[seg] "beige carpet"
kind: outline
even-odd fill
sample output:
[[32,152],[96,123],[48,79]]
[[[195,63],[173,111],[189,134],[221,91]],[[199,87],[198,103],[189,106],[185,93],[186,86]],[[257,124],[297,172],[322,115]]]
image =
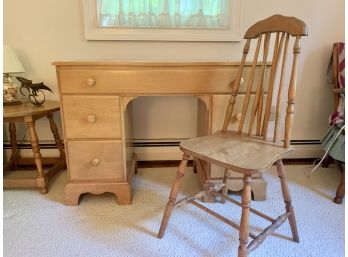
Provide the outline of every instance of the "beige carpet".
[[[193,206],[188,205],[175,209],[163,240],[158,240],[156,236],[170,189],[170,185],[174,178],[176,168],[153,168],[149,169],[140,169],[134,180],[134,193],[133,204],[129,206],[120,206],[116,204],[114,196],[110,194],[95,196],[87,194],[81,198],[80,206],[68,207],[63,204],[63,190],[66,179],[66,172],[59,174],[53,181],[50,191],[47,195],[42,195],[34,190],[6,190],[3,197],[4,203],[4,235],[3,244],[5,257],[53,257],[76,256],[91,257],[104,256],[236,256],[238,244],[238,232]],[[249,256],[287,256],[339,257],[344,256],[344,204],[336,205],[332,201],[339,178],[339,173],[335,168],[321,169],[309,179],[303,173],[310,166],[286,166],[296,213],[301,242],[297,244],[289,240],[290,232],[288,224],[281,227]],[[268,183],[267,200],[263,202],[252,202],[253,206],[275,217],[282,213],[284,207],[278,180],[273,170],[264,175]],[[215,207],[219,212],[237,221],[240,214],[240,208],[230,204],[207,204]],[[182,189],[183,194],[191,194],[197,191],[196,176],[189,167]],[[260,232],[261,227],[270,224],[252,214],[251,219],[253,233]],[[238,193],[231,196],[239,200]]]

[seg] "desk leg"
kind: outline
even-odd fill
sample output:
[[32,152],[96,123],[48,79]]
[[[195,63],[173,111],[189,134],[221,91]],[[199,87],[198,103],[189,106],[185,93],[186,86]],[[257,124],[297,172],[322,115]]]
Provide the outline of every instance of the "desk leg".
[[17,147],[16,132],[16,126],[14,122],[10,122],[9,124],[10,142],[11,147],[12,151],[11,154],[10,161],[15,169],[19,168],[18,167],[18,151]]
[[36,179],[37,185],[40,189],[42,194],[46,194],[48,191],[46,178],[44,174],[41,155],[40,150],[38,139],[35,129],[35,121],[31,118],[33,117],[25,117],[25,121],[27,125],[29,130],[31,143],[33,152],[33,156],[36,164],[37,170],[37,177]]

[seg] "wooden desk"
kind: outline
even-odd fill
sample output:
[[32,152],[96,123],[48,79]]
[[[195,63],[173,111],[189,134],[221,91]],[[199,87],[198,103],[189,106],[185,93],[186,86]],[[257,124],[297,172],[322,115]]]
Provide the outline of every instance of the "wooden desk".
[[[229,100],[230,85],[238,70],[239,64],[231,62],[55,62],[61,99],[64,139],[66,145],[69,180],[65,188],[65,200],[67,205],[77,205],[81,194],[86,193],[100,194],[106,192],[111,192],[115,194],[119,204],[131,204],[132,177],[136,167],[136,159],[132,147],[132,100],[140,96],[167,96],[180,95],[195,96],[199,99],[197,132],[198,136],[209,134],[221,128],[226,107]],[[203,164],[198,166],[200,178],[203,185],[208,180],[223,177],[223,172],[221,168]],[[260,200],[265,198],[265,188],[266,184],[260,177],[253,180],[253,189],[255,198]],[[242,179],[231,180],[229,187],[232,190],[241,190],[243,185]],[[242,87],[238,99],[237,112],[241,112],[241,105],[246,89],[246,82]],[[236,129],[238,122],[232,123],[229,129]],[[249,72],[252,64],[247,64],[244,72]],[[236,173],[236,179],[241,176]],[[256,77],[260,74],[257,69]],[[255,78],[255,84],[259,80]],[[186,124],[177,124],[181,126]]]
[[[4,106],[3,121],[9,124],[10,140],[12,151],[10,161],[4,165],[4,188],[21,187],[40,188],[42,194],[46,194],[48,191],[48,180],[58,171],[64,168],[65,164],[65,156],[62,143],[55,123],[53,117],[53,113],[60,110],[60,106],[59,102],[51,101],[46,101],[42,106],[34,106],[31,104],[25,104],[9,106]],[[26,123],[29,132],[33,153],[33,155],[37,170],[37,174],[36,178],[6,178],[6,174],[13,168],[18,168],[24,158],[20,158],[17,147],[16,134],[16,122],[22,122]],[[60,157],[55,165],[51,168],[47,170],[43,171],[43,159],[40,152],[38,137],[35,128],[35,121],[43,117],[48,117],[49,122],[52,133],[60,153]]]

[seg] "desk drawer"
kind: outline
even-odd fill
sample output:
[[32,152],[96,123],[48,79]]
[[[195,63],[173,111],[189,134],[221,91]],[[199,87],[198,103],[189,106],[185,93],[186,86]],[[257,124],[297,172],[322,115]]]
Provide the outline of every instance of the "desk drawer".
[[[63,94],[78,93],[84,94],[107,93],[122,94],[120,93],[155,94],[171,94],[230,93],[231,89],[230,84],[235,77],[238,70],[238,65],[221,66],[207,65],[181,66],[179,63],[178,66],[143,66],[132,65],[99,66],[91,67],[63,67],[59,69],[60,92]],[[261,72],[258,66],[255,72],[254,87],[255,89]],[[251,66],[247,64],[242,75],[243,78],[247,78],[250,72]],[[239,92],[245,92],[247,83],[243,83],[240,87]],[[267,85],[267,80],[263,82]],[[269,70],[267,66],[266,73]]]
[[122,142],[117,140],[117,141],[106,140],[104,141],[67,141],[68,162],[69,166],[70,180],[123,180],[124,176],[123,167]]
[[120,104],[118,96],[63,96],[62,101],[64,120],[65,134],[66,138],[73,138],[77,139],[82,138],[121,138],[120,115]]
[[121,93],[150,94],[184,94],[213,93],[215,92],[224,93],[230,92],[230,88],[229,83],[233,80],[233,76],[237,69],[229,67],[221,67],[217,68],[211,67],[188,67],[184,69],[181,67],[120,67],[105,69],[76,69],[72,68],[68,69],[63,69],[59,70],[60,88],[62,94],[80,93],[83,94],[108,93],[123,94]]

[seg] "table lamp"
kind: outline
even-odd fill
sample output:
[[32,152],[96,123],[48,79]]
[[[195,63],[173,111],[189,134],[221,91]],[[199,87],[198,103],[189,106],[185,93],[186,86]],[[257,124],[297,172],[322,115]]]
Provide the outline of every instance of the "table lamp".
[[3,45],[3,104],[6,105],[11,105],[22,104],[20,103],[22,102],[17,99],[17,87],[13,81],[10,74],[16,73],[20,73],[25,72],[24,68],[22,64],[16,54],[14,50],[10,47],[6,45]]

